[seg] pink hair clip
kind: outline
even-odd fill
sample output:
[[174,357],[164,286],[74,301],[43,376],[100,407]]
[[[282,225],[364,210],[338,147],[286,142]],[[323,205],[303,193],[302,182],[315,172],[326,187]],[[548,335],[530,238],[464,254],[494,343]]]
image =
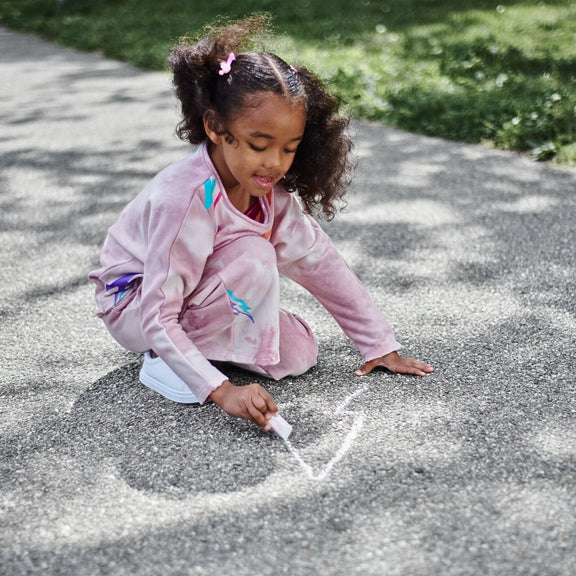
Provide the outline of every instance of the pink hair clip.
[[298,73],[298,69],[291,65],[289,65],[290,68],[295,74]]
[[219,72],[218,72],[220,76],[223,76],[231,71],[231,64],[236,60],[236,56],[232,51],[228,56],[226,61],[221,61],[220,64],[220,68]]

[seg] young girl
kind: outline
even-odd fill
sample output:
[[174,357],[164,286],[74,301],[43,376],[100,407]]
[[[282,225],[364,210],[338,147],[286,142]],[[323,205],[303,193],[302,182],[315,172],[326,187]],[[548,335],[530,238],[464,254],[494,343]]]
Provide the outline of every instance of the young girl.
[[266,19],[255,17],[212,31],[195,44],[182,44],[173,49],[169,59],[183,116],[177,131],[181,138],[199,146],[193,154],[162,171],[122,212],[118,221],[110,229],[101,254],[101,267],[89,274],[96,287],[97,310],[113,337],[128,350],[145,354],[140,376],[141,382],[177,403],[213,401],[231,416],[247,418],[268,431],[270,417],[278,413],[273,398],[258,384],[236,387],[210,361],[223,361],[274,379],[303,374],[316,363],[318,347],[309,327],[301,318],[279,307],[279,273],[299,283],[322,303],[361,352],[365,363],[355,374],[365,375],[378,365],[393,372],[422,375],[433,370],[429,364],[397,355],[398,344],[387,322],[361,284],[309,213],[319,207],[328,219],[334,216],[337,201],[342,198],[350,168],[350,141],[345,132],[348,122],[337,114],[337,102],[308,70],[291,66],[273,54],[262,52],[239,52],[255,34],[265,31]]

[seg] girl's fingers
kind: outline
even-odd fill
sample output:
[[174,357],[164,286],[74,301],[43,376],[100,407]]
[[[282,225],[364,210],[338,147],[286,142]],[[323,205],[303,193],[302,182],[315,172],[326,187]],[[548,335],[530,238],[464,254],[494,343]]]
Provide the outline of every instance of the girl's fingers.
[[268,392],[259,385],[254,383],[252,393],[246,407],[248,412],[249,419],[266,430],[269,430],[271,427],[266,416],[270,413],[273,414],[277,414],[278,410],[274,401]]
[[392,368],[390,368],[393,372],[406,374],[410,374],[419,376],[423,376],[427,373],[433,372],[433,367],[430,365],[420,361],[410,358],[402,358],[401,362],[400,362]]
[[429,364],[421,362],[419,362],[419,368],[424,374],[433,372],[434,370],[434,368]]
[[375,367],[380,366],[384,367],[393,373],[399,373],[423,376],[434,371],[433,367],[431,365],[412,358],[396,356],[390,359],[382,358],[375,359],[366,363],[354,373],[359,376],[369,374]]
[[407,364],[409,368],[413,370],[415,374],[422,376],[433,371],[434,370],[432,366],[426,363],[413,359],[406,359],[408,360]]
[[229,416],[244,418],[256,424],[266,430],[270,430],[271,426],[268,421],[271,415],[278,415],[278,410],[274,401],[268,392],[261,386],[255,383],[250,385],[237,387],[226,381],[218,388],[211,395],[212,400],[226,412]]
[[258,386],[258,390],[256,392],[252,397],[253,402],[256,408],[264,415],[269,412],[273,414],[277,414],[278,410],[276,405],[273,399],[269,393],[265,389],[256,384]]
[[266,406],[267,408],[266,412],[270,413],[273,415],[278,415],[278,409],[273,399],[270,395],[267,395],[267,398],[265,398],[266,402]]
[[249,419],[256,424],[266,430],[270,430],[271,426],[267,419],[265,417],[265,413],[261,412],[253,403],[247,406],[247,410],[249,415]]

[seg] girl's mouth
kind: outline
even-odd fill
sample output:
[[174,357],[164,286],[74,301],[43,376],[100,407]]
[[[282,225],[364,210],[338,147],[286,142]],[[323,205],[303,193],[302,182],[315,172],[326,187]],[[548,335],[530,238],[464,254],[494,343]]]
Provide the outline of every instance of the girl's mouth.
[[256,181],[257,186],[263,189],[270,189],[274,185],[275,179],[272,177],[268,177],[255,175],[257,176],[254,176],[255,183]]

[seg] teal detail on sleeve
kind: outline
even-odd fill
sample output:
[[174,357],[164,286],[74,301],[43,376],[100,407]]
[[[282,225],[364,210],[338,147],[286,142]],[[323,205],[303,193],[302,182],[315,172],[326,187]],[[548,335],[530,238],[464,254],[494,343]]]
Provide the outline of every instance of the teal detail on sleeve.
[[206,210],[210,209],[214,202],[214,191],[216,187],[217,182],[214,177],[210,177],[209,179],[205,181],[204,185],[205,193],[205,198],[204,205]]

